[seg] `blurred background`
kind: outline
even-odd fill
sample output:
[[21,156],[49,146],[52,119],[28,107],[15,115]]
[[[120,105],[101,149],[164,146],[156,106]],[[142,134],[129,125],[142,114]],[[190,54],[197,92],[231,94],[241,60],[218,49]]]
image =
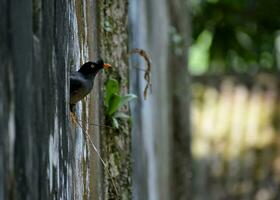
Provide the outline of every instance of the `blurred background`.
[[280,199],[280,117],[279,95],[280,43],[280,1],[272,0],[263,1],[241,0],[232,1],[228,0],[191,0],[192,38],[191,45],[189,49],[189,71],[192,78],[192,92],[191,109],[192,135],[191,144],[193,164],[193,199],[198,200],[206,199],[210,200],[225,199],[248,199],[265,200]]
[[[134,197],[141,197],[145,199],[166,199],[169,194],[175,195],[169,199],[216,200],[244,199],[253,200],[275,200],[280,198],[280,114],[279,99],[280,83],[279,79],[280,61],[280,0],[234,0],[188,0],[186,6],[179,0],[162,3],[160,0],[140,2],[131,1],[130,8],[130,18],[132,26],[131,35],[131,46],[143,48],[150,53],[153,63],[152,75],[153,85],[152,95],[146,101],[138,99],[138,103],[132,104],[132,115],[134,119],[132,129],[132,155],[137,158],[133,163]],[[141,80],[138,84],[132,85],[132,91],[141,97],[137,91],[142,91]],[[132,71],[130,77],[132,82],[137,83],[137,77]],[[132,66],[138,64],[136,59],[132,61]],[[183,71],[184,66],[188,66],[187,72]],[[145,64],[141,64],[140,68],[145,68]]]

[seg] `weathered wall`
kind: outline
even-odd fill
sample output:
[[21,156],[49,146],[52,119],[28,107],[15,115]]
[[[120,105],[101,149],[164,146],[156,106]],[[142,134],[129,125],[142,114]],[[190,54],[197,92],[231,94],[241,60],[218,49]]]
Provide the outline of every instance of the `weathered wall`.
[[169,162],[168,160],[170,147],[168,143],[169,134],[171,130],[169,122],[170,98],[168,95],[167,68],[168,58],[168,17],[166,0],[141,1],[133,0],[130,5],[130,48],[142,48],[150,55],[152,62],[152,95],[149,90],[148,100],[144,100],[143,93],[144,87],[146,83],[143,77],[144,73],[134,68],[146,68],[145,63],[142,58],[137,55],[133,55],[131,61],[131,68],[130,72],[131,80],[131,89],[138,97],[137,102],[132,102],[132,114],[133,118],[132,135],[132,154],[134,159],[133,166],[133,199],[148,199],[153,200],[160,199],[164,200],[169,199]]
[[[108,59],[108,62],[112,64],[113,68],[110,77],[118,80],[121,90],[121,95],[128,94],[128,85],[129,81],[128,76],[128,12],[128,0],[119,1],[111,0],[104,0],[99,9],[101,10],[100,21],[102,29],[100,38],[102,50],[101,54]],[[105,171],[105,187],[104,189],[105,199],[131,199],[131,138],[129,125],[127,121],[122,121],[118,130],[108,129],[104,129],[101,136],[102,144],[102,152],[105,160],[107,161],[111,176]],[[128,107],[122,108],[125,113],[129,114]],[[116,185],[117,193],[113,186],[112,178]],[[110,119],[106,119],[107,124]]]
[[[104,15],[108,1],[97,2],[92,0],[54,0],[50,1],[32,0],[21,1],[15,0],[5,0],[0,2],[0,59],[1,63],[0,74],[0,199],[104,199],[111,187],[108,176],[102,179],[103,167],[81,129],[70,122],[68,101],[69,81],[69,72],[77,69],[83,62],[97,58],[102,53],[105,61],[113,51],[113,47],[109,52],[102,51],[98,41],[102,27],[99,19]],[[104,76],[98,75],[95,82],[94,91],[81,103],[77,104],[77,114],[84,128],[88,130],[96,146],[100,149],[100,127],[89,125],[92,123],[99,124],[104,122],[103,112],[102,87]],[[121,171],[121,166],[128,167],[130,162],[125,159],[125,165],[118,166],[119,172],[125,174],[123,181],[117,187],[128,196],[130,189],[122,189],[129,186],[129,168],[126,168],[126,172]],[[126,18],[126,6],[120,6],[119,17],[112,16],[116,22]],[[126,34],[119,37],[123,42],[117,52],[126,52]],[[105,159],[109,159],[112,149],[108,145],[109,149],[103,148]],[[125,78],[125,64],[122,64],[120,75]],[[122,63],[123,57],[113,56],[110,61],[116,59]],[[104,139],[102,145],[112,144],[108,139]],[[101,46],[106,47],[111,38],[106,36],[108,41]],[[117,164],[110,161],[110,167],[116,167]],[[125,31],[126,21],[122,21],[124,28],[120,31]],[[129,139],[125,147],[129,153]],[[119,173],[116,179],[116,184],[121,177]],[[116,67],[119,63],[112,62]],[[126,125],[123,130],[129,130]],[[124,92],[128,88],[124,85]]]
[[146,50],[150,55],[152,62],[152,92],[145,101],[141,94],[144,89],[145,83],[142,72],[134,69],[135,67],[145,69],[145,64],[139,56],[133,56],[131,59],[130,83],[132,92],[137,94],[139,97],[136,102],[131,104],[131,110],[133,118],[132,135],[133,181],[133,199],[163,200],[176,199],[191,199],[191,167],[190,148],[189,115],[188,77],[187,70],[187,48],[189,28],[187,6],[185,0],[149,0],[143,1],[131,0],[129,9],[130,29],[130,48],[141,48]]
[[[69,72],[75,70],[85,61],[94,59],[101,56],[114,67],[112,76],[118,80],[123,94],[127,93],[128,82],[127,45],[127,19],[128,1],[104,0],[100,1],[86,0],[27,0],[23,2],[16,0],[2,0],[0,7],[0,35],[0,55],[1,59],[0,78],[0,152],[0,199],[12,198],[17,199],[88,199],[131,199],[131,170],[129,125],[125,121],[119,130],[115,130],[97,127],[90,124],[107,124],[103,110],[103,85],[107,77],[101,74],[96,78],[93,92],[82,102],[77,105],[77,114],[83,126],[89,133],[104,159],[112,177],[104,169],[83,132],[78,126],[70,123],[68,100],[69,82]],[[187,108],[186,99],[180,97],[186,90],[181,86],[186,83],[184,76],[186,69],[184,57],[180,56],[174,73],[180,75],[178,79],[168,76],[171,72],[168,63],[177,56],[169,57],[170,21],[174,22],[177,18],[169,18],[168,2],[164,0],[144,1],[141,7],[133,7],[142,9],[135,16],[141,23],[134,35],[136,46],[144,49],[151,54],[153,62],[153,95],[145,104],[142,98],[143,76],[138,72],[133,75],[133,93],[138,93],[138,102],[134,105],[135,127],[133,137],[135,180],[134,190],[135,198],[162,199],[177,199],[187,197],[182,189],[188,186],[188,174],[185,173],[186,165],[190,158],[181,156],[189,153],[188,146],[177,139],[188,140],[187,126],[188,122],[184,109]],[[175,29],[184,37],[185,31],[175,24]],[[118,193],[114,189],[111,178],[115,181]],[[182,115],[181,121],[171,120]],[[177,154],[181,155],[174,160],[172,156]],[[185,53],[185,44],[183,44],[183,53]],[[173,189],[169,188],[174,181]],[[181,165],[185,168],[176,168]],[[178,161],[178,166],[173,164]]]
[[[67,24],[66,16],[57,13],[69,13],[68,9],[61,5],[61,2],[54,3],[49,1],[42,4],[38,1],[34,1],[34,11],[32,5],[32,1],[13,1],[1,1],[1,36],[4,40],[1,44],[1,87],[1,97],[0,104],[2,109],[1,114],[1,147],[1,166],[0,175],[2,183],[0,187],[0,199],[12,198],[17,199],[48,199],[56,197],[71,197],[70,177],[67,173],[70,159],[69,154],[71,140],[67,134],[68,127],[67,112],[67,69],[65,61],[65,50],[68,37],[62,37]],[[65,188],[69,184],[69,190],[59,190]]]

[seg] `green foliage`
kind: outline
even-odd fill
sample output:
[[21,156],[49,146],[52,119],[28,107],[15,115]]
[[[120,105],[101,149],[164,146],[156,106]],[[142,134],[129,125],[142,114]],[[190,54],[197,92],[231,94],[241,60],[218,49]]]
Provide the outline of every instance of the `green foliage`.
[[110,20],[105,20],[103,26],[104,30],[107,32],[112,32],[112,26],[109,21]]
[[189,55],[190,59],[189,60],[190,68],[189,68],[191,72],[192,72],[195,74],[200,74],[206,71],[208,66],[209,66],[209,55],[210,47],[212,43],[212,33],[209,31],[205,30],[199,35],[196,41],[189,49]]
[[120,95],[120,87],[118,81],[115,79],[110,78],[107,82],[106,85],[106,94],[104,100],[105,105],[106,109],[106,113],[107,117],[111,120],[112,123],[115,128],[119,128],[119,120],[126,120],[130,118],[126,113],[119,111],[119,109],[130,101],[136,98],[137,98],[137,96],[133,94],[129,94],[123,95],[125,96]]
[[[276,39],[279,35],[280,23],[280,0],[274,0],[259,1],[245,0],[191,0],[191,5],[193,40],[190,57],[191,64],[190,71],[196,73],[223,73],[227,72],[248,73],[254,73],[260,70],[271,71],[277,71],[276,55],[277,56],[275,47]],[[211,43],[208,49],[208,40],[206,41],[207,45],[200,45],[202,37],[207,31],[211,36]],[[202,52],[203,55],[197,56],[196,52]],[[199,66],[202,62],[203,66]]]

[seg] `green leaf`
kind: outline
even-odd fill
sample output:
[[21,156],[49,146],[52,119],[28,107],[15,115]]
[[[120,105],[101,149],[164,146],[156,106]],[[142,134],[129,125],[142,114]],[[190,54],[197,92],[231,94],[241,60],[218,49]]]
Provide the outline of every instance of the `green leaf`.
[[132,100],[137,98],[137,96],[133,94],[128,94],[126,95],[121,97],[120,107]]
[[116,118],[113,117],[112,119],[112,123],[113,127],[118,129],[119,128],[119,124]]
[[107,112],[109,116],[110,114],[110,116],[114,113],[120,108],[121,104],[121,100],[122,100],[121,96],[116,94],[112,94],[111,98],[109,100],[108,104],[108,108]]
[[109,79],[106,84],[106,94],[104,99],[105,103],[104,101],[106,107],[108,108],[109,106],[109,102],[113,94],[118,94],[119,92],[119,82],[118,84],[117,80],[113,79]]
[[105,31],[110,32],[112,31],[111,25],[109,21],[107,20],[106,19],[103,25]]
[[128,94],[124,96],[121,96],[116,94],[112,94],[110,100],[109,98],[108,107],[107,113],[111,116],[112,115],[120,109],[123,105],[132,100],[136,98],[137,98],[137,96],[133,94]]
[[117,112],[114,114],[114,118],[124,119],[128,119],[131,117],[123,112]]

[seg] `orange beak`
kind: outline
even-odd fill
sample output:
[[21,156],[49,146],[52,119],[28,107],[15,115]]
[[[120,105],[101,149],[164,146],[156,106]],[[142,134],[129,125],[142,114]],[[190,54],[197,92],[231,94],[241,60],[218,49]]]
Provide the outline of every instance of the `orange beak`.
[[104,63],[103,68],[107,70],[108,69],[112,66],[111,65],[107,63]]

